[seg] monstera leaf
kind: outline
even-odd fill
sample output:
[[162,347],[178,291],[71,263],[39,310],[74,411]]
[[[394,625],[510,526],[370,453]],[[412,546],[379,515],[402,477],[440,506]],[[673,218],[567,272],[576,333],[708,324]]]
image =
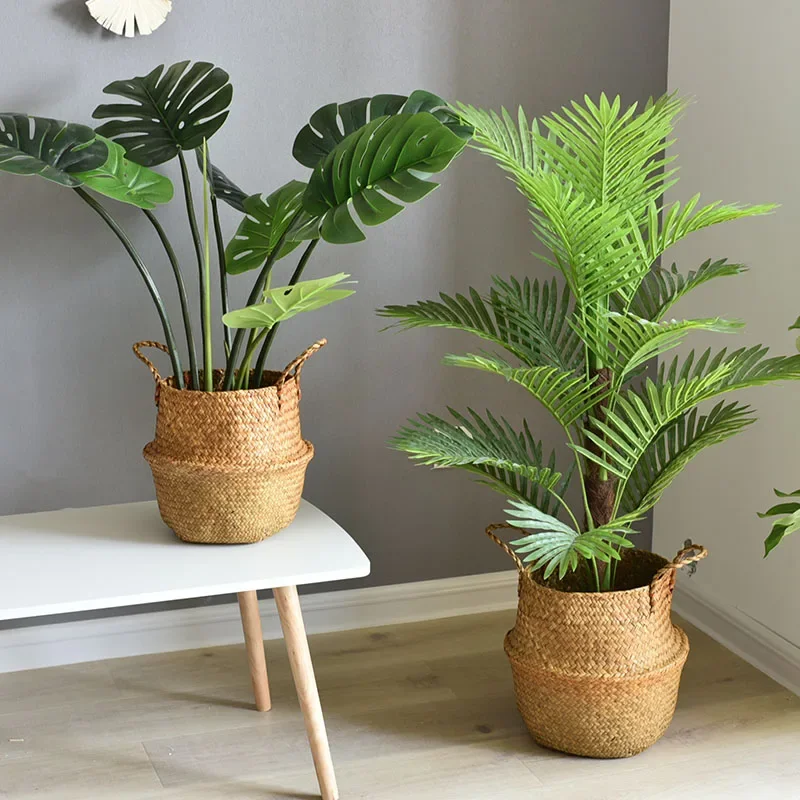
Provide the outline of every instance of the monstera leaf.
[[113,141],[98,137],[108,147],[108,156],[104,164],[94,169],[76,174],[86,187],[113,199],[145,209],[152,209],[171,200],[173,195],[173,186],[168,177],[126,159],[124,148]]
[[[301,202],[306,186],[303,182],[292,180],[273,192],[269,196],[255,195],[245,198],[243,206],[246,215],[226,249],[226,271],[231,274],[238,274],[260,267],[271,254],[292,223],[302,217]],[[311,238],[292,234],[285,237],[279,256],[281,258],[287,255],[298,246],[302,238]]]
[[463,149],[468,141],[428,112],[378,117],[343,139],[315,168],[303,196],[303,207],[309,214],[320,218],[320,234],[326,241],[339,244],[361,241],[366,238],[351,215],[350,204],[354,208],[363,224],[371,226],[384,222],[400,212],[403,206],[389,199],[387,194],[408,204],[420,199],[439,185],[420,176],[443,171]]
[[231,328],[268,329],[302,312],[315,310],[354,294],[354,290],[339,288],[350,276],[344,272],[324,278],[299,282],[291,286],[267,289],[264,293],[264,302],[228,313],[223,316],[223,323]]
[[[211,193],[241,213],[245,213],[244,202],[248,195],[227,177],[225,173],[213,164],[208,164],[208,171],[209,185]],[[202,148],[196,148],[195,152],[199,170],[203,170],[203,161]]]
[[364,97],[340,104],[333,103],[322,107],[312,114],[309,123],[301,129],[294,142],[293,153],[295,159],[305,166],[313,169],[348,135],[355,132],[371,121],[383,116],[390,116],[402,112],[407,113],[430,112],[459,135],[468,140],[473,130],[462,125],[449,110],[445,101],[436,95],[422,90],[416,90],[409,97],[384,93],[370,98]]
[[105,143],[98,139],[94,131],[86,126],[48,118],[36,117],[15,113],[0,113],[0,170],[20,175],[36,175],[66,187],[79,186],[82,182],[77,173],[94,169],[106,161],[108,153]]
[[167,162],[176,156],[180,150],[191,150],[198,147],[221,127],[228,115],[227,110],[232,98],[232,87],[225,71],[209,63],[183,61],[164,69],[164,65],[158,66],[146,76],[113,82],[104,88],[104,93],[121,96],[133,102],[104,104],[95,109],[93,118],[110,120],[97,129],[98,133],[122,144],[129,159],[144,166],[151,167]]

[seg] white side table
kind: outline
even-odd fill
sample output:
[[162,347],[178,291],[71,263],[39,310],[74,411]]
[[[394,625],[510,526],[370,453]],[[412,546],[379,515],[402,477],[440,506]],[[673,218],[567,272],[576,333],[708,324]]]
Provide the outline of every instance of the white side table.
[[338,791],[296,586],[366,576],[370,570],[369,560],[350,536],[333,520],[305,500],[292,526],[260,543],[247,545],[198,545],[181,542],[163,525],[154,501],[0,517],[0,621],[232,593],[238,594],[248,658],[258,711],[270,710],[270,695],[256,590],[270,588],[274,594],[323,800],[338,800]]

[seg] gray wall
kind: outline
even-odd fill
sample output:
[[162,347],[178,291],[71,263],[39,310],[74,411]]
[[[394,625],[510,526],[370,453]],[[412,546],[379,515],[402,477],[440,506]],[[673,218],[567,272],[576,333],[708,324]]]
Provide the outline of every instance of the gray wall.
[[[322,103],[385,91],[405,93],[422,86],[450,98],[496,107],[523,104],[529,113],[543,113],[584,94],[619,93],[629,102],[665,90],[669,0],[460,0],[237,2],[178,0],[168,22],[152,36],[127,40],[105,33],[88,17],[82,0],[29,0],[4,4],[0,43],[3,59],[1,105],[8,109],[87,122],[107,81],[142,74],[157,64],[188,58],[211,60],[229,70],[236,91],[231,119],[210,144],[214,158],[249,191],[270,190],[290,178],[306,176],[289,154],[295,133]],[[467,153],[447,175],[441,190],[371,234],[363,245],[319,248],[313,275],[347,271],[360,281],[358,294],[344,304],[299,319],[282,329],[274,360],[281,364],[313,340],[325,334],[331,343],[304,372],[303,425],[318,451],[309,471],[306,494],[353,534],[373,560],[370,584],[385,584],[505,569],[510,563],[484,539],[482,526],[501,517],[502,501],[461,474],[416,468],[383,445],[399,424],[417,410],[490,406],[518,421],[524,412],[545,439],[558,436],[541,412],[496,379],[444,369],[438,359],[449,349],[475,348],[474,341],[439,332],[381,333],[375,307],[488,284],[490,273],[545,274],[529,253],[532,246],[524,203],[498,170],[474,153]],[[151,438],[155,415],[150,377],[129,351],[133,341],[160,337],[158,321],[135,270],[97,218],[71,193],[39,180],[0,174],[0,235],[4,285],[0,300],[1,339],[0,514],[141,500],[152,497],[151,478],[140,449]],[[142,216],[127,207],[114,210],[143,248],[167,294],[169,275]],[[193,264],[179,201],[162,214],[190,271]],[[248,279],[236,280],[237,296],[242,299]]]

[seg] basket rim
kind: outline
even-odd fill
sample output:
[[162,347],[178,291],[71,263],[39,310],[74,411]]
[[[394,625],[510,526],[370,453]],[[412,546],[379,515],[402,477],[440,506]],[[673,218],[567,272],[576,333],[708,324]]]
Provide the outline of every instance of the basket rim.
[[[570,597],[617,598],[646,590],[649,594],[652,582],[659,570],[671,563],[668,559],[652,551],[637,548],[631,553],[644,553],[658,558],[663,562],[656,570],[648,583],[628,589],[621,589],[610,591],[568,591],[546,586],[533,579],[530,569],[518,570],[519,582],[526,581],[538,590],[549,592]],[[602,602],[608,602],[605,598]]]
[[[207,402],[228,402],[234,398],[241,400],[278,392],[277,381],[283,373],[275,370],[264,370],[262,374],[269,375],[273,382],[268,385],[256,388],[240,389],[235,389],[224,391],[217,390],[209,392],[203,389],[180,389],[172,385],[175,375],[164,378],[158,382],[159,392],[163,395],[164,393],[196,396],[201,397]],[[285,387],[294,382],[299,389],[298,375],[293,374],[285,378],[281,387]],[[220,369],[216,369],[212,372],[224,372]],[[184,372],[185,380],[190,373]]]

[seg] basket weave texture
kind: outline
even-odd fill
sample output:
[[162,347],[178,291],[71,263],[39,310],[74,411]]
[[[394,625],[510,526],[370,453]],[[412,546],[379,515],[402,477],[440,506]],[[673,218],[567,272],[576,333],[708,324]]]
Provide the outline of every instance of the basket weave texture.
[[505,650],[511,665],[518,708],[533,738],[542,746],[572,754],[601,758],[629,757],[646,749],[661,737],[672,720],[677,700],[680,677],[690,647],[685,633],[671,622],[671,606],[676,570],[707,555],[707,550],[696,544],[681,551],[672,563],[654,553],[638,550],[625,551],[616,573],[621,590],[601,593],[569,591],[569,583],[542,579],[540,573],[531,574],[509,547],[492,533],[500,526],[491,526],[486,532],[514,557],[519,569],[519,596],[516,623],[505,639]]
[[[215,544],[256,543],[291,524],[299,507],[308,463],[314,455],[313,445],[302,438],[299,414],[300,372],[305,361],[326,343],[323,339],[307,349],[281,372],[266,372],[261,389],[210,392],[176,389],[174,378],[162,378],[155,367],[140,351],[144,346],[166,351],[165,345],[155,342],[140,342],[133,346],[135,354],[148,366],[156,382],[156,404],[158,408],[155,438],[144,447],[144,456],[152,470],[160,514],[167,525],[184,541]],[[216,369],[213,384],[219,387],[225,373]]]

